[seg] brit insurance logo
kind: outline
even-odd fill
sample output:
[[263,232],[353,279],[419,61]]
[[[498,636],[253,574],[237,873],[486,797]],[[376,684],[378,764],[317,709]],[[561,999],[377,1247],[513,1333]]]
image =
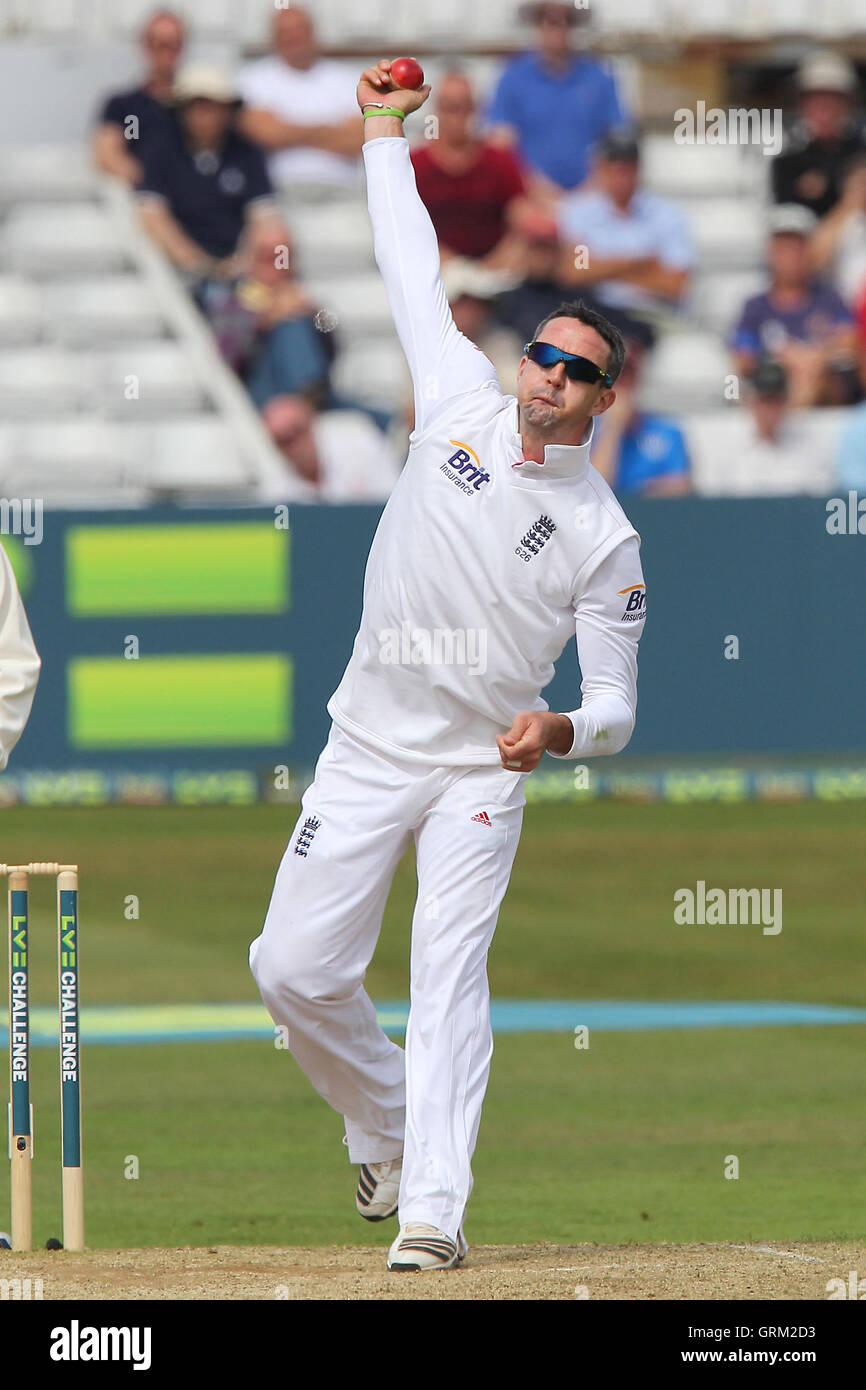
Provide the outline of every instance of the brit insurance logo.
[[628,600],[621,618],[622,622],[636,622],[644,619],[646,610],[646,589],[645,584],[636,584],[619,591],[622,596],[628,595]]
[[470,496],[478,492],[490,479],[489,473],[482,469],[478,456],[471,447],[456,440],[449,440],[456,450],[445,463],[440,465],[440,469],[449,480]]
[[527,563],[539,552],[551,537],[556,528],[555,522],[543,513],[538,519],[521,538],[520,544],[515,547],[515,553]]

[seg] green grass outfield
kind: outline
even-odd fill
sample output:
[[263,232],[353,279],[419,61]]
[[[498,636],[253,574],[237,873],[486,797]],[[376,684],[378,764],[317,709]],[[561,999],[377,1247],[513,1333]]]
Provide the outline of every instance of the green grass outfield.
[[[862,1097],[863,1025],[593,1033],[588,1050],[575,1050],[570,1033],[499,1036],[476,1161],[469,1236],[474,1242],[772,1240],[863,1238],[862,1170],[866,1123]],[[766,999],[862,1005],[866,1002],[862,898],[864,809],[855,803],[532,806],[491,958],[491,987],[501,998]],[[389,1235],[360,1221],[353,1211],[353,1174],[340,1143],[342,1122],[313,1092],[289,1055],[263,1041],[89,1047],[83,1065],[88,1243],[94,1245],[386,1243]],[[69,859],[81,864],[82,991],[86,1004],[255,999],[245,954],[265,912],[275,869],[294,820],[293,808],[6,809],[0,823],[0,860]],[[759,926],[676,926],[672,894],[702,878],[709,886],[782,888],[785,924],[779,936],[764,936]],[[33,1059],[36,1119],[35,1238],[60,1234],[57,1058],[52,1049],[37,1049]],[[407,857],[398,873],[368,986],[375,999],[405,999],[414,868]],[[34,1003],[55,1002],[52,885],[34,879],[31,896]],[[0,1163],[0,1229],[8,1229],[8,1167]],[[726,1155],[739,1157],[739,1180],[724,1179]],[[139,919],[124,916],[130,894],[138,898]],[[138,1179],[126,1179],[132,1155],[138,1160]]]

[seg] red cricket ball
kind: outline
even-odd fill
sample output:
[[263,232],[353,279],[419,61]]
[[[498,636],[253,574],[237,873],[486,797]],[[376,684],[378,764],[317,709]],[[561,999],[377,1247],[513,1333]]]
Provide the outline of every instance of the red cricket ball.
[[424,75],[422,67],[414,58],[405,56],[395,59],[391,64],[390,73],[392,80],[398,88],[406,90],[416,90],[424,84]]

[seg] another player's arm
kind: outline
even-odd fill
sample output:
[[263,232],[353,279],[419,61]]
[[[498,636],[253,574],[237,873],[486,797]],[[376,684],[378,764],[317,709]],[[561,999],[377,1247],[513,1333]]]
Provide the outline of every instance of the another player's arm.
[[638,540],[632,534],[598,565],[582,589],[575,610],[576,639],[582,676],[580,708],[567,714],[527,711],[517,714],[508,733],[497,739],[503,767],[529,773],[538,765],[545,751],[562,758],[574,759],[619,753],[627,745],[634,727],[637,703],[637,645],[643,625],[645,590],[640,564]]
[[0,545],[0,770],[4,767],[28,720],[40,672],[41,662],[35,647],[10,562]]
[[[418,193],[401,117],[372,115],[366,119],[364,153],[369,211],[374,235],[374,252],[386,289],[395,327],[409,366],[414,384],[416,433],[424,429],[437,406],[450,397],[497,381],[492,363],[456,328],[441,280],[439,248],[433,224]],[[390,63],[386,59],[363,73],[357,91],[361,110],[380,103],[409,113],[418,109],[428,99],[429,85],[414,91],[394,87],[390,75]]]

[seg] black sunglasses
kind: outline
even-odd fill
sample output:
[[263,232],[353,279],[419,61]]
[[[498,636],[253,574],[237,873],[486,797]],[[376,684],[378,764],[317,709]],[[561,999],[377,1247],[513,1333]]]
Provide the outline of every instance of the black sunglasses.
[[593,384],[602,382],[609,387],[613,385],[611,376],[595,363],[585,357],[568,353],[561,350],[549,343],[534,340],[524,345],[524,352],[527,357],[541,367],[551,367],[562,361],[567,377],[573,381],[581,381]]

